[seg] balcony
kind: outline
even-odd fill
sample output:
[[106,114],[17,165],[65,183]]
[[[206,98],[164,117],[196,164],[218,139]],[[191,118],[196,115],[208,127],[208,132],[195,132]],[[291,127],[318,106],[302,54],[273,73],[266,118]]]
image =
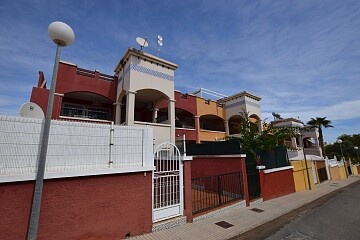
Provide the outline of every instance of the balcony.
[[68,104],[64,104],[61,110],[60,116],[63,117],[67,117],[83,119],[96,120],[102,120],[111,121],[111,114],[110,110],[106,109],[97,108],[90,106],[78,105]]
[[195,119],[193,118],[186,118],[184,119],[177,119],[175,122],[175,127],[177,128],[194,129],[195,129]]
[[220,124],[205,122],[201,122],[200,125],[201,130],[210,131],[212,131],[225,132],[225,128],[224,128],[223,124],[220,123]]

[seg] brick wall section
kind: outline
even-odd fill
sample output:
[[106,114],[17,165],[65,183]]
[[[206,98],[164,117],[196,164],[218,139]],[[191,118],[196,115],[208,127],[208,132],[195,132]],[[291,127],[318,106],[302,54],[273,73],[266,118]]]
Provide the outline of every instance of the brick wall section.
[[262,197],[264,201],[289,194],[295,192],[295,185],[293,175],[293,169],[288,169],[286,170],[285,170],[274,172],[264,174],[263,170],[260,170],[260,179],[261,191]]
[[209,176],[213,176],[222,174],[238,172],[243,172],[242,161],[245,161],[245,158],[237,157],[202,157],[194,156],[192,161],[192,165],[191,169],[192,173],[192,179],[197,178]]
[[[38,239],[123,239],[128,232],[132,236],[150,232],[152,227],[152,179],[151,172],[147,172],[146,176],[142,173],[117,174],[113,175],[46,180],[44,184],[41,213],[39,226]],[[4,240],[11,239],[26,239],[33,191],[34,181],[0,184],[0,213],[1,217],[0,230],[0,239]]]
[[245,196],[246,205],[249,206],[249,198],[247,178],[246,171],[245,159],[239,156],[233,157],[226,157],[228,156],[220,157],[210,157],[194,156],[191,165],[191,179],[203,177],[215,176],[228,173],[241,172],[242,174],[243,187],[243,191]]
[[184,201],[185,215],[187,219],[188,224],[189,223],[193,222],[192,209],[192,195],[191,176],[191,165],[192,161],[184,161],[184,179],[183,177],[184,185]]

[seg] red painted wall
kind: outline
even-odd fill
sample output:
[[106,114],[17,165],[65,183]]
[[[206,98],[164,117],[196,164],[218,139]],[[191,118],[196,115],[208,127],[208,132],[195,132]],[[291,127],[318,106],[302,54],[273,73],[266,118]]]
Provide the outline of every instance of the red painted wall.
[[[152,227],[152,181],[151,172],[148,172],[145,177],[143,173],[136,173],[70,178],[62,179],[46,180],[44,184],[41,213],[39,226],[38,239],[123,239],[128,232],[132,236],[150,232]],[[11,239],[26,239],[33,191],[34,181],[0,184],[0,239],[4,240]]]
[[175,105],[176,103],[176,108],[182,109],[193,114],[195,117],[197,114],[196,97],[192,95],[187,94],[183,94],[179,92],[175,91],[175,101],[176,99]]
[[[117,78],[112,81],[104,80],[100,79],[100,75],[99,72],[95,72],[93,77],[89,76],[85,76],[77,73],[77,66],[64,63],[60,61],[59,65],[57,81],[56,86],[55,93],[64,94],[74,92],[88,92],[100,95],[109,99],[113,102],[116,102],[116,94]],[[47,105],[49,93],[49,89],[44,88],[34,87],[31,94],[30,101],[36,103],[42,108],[44,113],[46,112]],[[58,119],[60,115],[62,102],[62,97],[55,95],[54,100],[52,115],[52,119]],[[47,79],[47,87],[50,88],[51,83],[51,79]],[[41,74],[40,78],[43,76]]]
[[[248,207],[249,203],[249,198],[247,178],[246,171],[245,158],[237,157],[210,157],[194,156],[191,165],[191,177],[192,179],[211,176],[215,176],[223,174],[239,172],[243,173],[242,174],[242,185],[243,189],[242,190],[245,196],[246,204]],[[234,185],[228,184],[229,189],[234,189]],[[207,189],[209,190],[213,187],[207,185]],[[235,181],[234,184],[238,184]]]
[[192,178],[198,178],[202,177],[218,175],[222,174],[238,172],[243,172],[242,169],[242,161],[245,161],[245,158],[237,157],[202,157],[194,156],[192,162],[191,172],[192,174]]
[[176,136],[180,136],[177,138],[182,139],[182,137],[185,133],[185,139],[191,141],[196,141],[197,133],[197,131],[195,130],[178,129],[177,129],[175,129],[175,132]]
[[[31,102],[35,103],[40,106],[44,113],[45,116],[46,112],[48,102],[49,90],[49,89],[33,87],[30,99],[30,103]],[[60,114],[62,101],[62,97],[58,96],[54,96],[53,108],[52,113],[52,119],[58,119]]]
[[260,175],[261,194],[264,201],[278,197],[290,194],[295,192],[295,185],[293,175],[293,169],[289,169],[281,171],[280,171],[264,174],[262,169],[259,175],[263,174],[262,178]]
[[81,91],[95,93],[108,98],[114,102],[116,101],[116,91],[117,81],[111,81],[103,80],[99,79],[99,73],[95,71],[95,76],[93,77],[81,75],[76,73],[77,68],[76,66],[63,63],[59,63],[58,76],[56,88],[56,92],[59,93],[65,94],[65,93]]
[[[177,109],[181,109],[186,111],[190,113],[195,116],[197,115],[196,97],[192,95],[187,94],[183,94],[177,91],[174,92],[175,98],[175,106]],[[195,141],[197,140],[197,130],[189,130],[176,128],[175,131],[176,136],[183,136],[183,134],[185,134],[186,140]],[[167,107],[167,103],[168,102],[164,101],[160,103],[158,107],[161,108],[165,108]]]

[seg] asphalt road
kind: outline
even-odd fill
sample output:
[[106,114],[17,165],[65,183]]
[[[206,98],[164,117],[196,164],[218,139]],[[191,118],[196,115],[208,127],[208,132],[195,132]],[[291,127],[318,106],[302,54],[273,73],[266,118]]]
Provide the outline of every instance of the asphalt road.
[[281,240],[279,239],[290,240],[300,240],[304,239],[313,240],[360,240],[360,183],[359,181],[329,194],[313,202],[303,206],[270,222],[251,230],[236,237],[231,240],[254,239]]

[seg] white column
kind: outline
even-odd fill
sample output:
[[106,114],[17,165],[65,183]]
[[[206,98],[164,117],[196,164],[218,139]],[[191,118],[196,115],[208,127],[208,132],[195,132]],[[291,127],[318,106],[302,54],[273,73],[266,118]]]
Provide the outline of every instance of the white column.
[[134,118],[135,100],[135,96],[136,92],[131,91],[127,91],[126,95],[127,99],[126,106],[126,125],[134,125]]
[[118,125],[121,123],[121,102],[116,102],[115,104],[114,102],[115,108],[115,124]]
[[225,126],[226,136],[229,136],[229,125],[227,120],[225,121],[224,122]]
[[170,125],[170,142],[175,144],[175,100],[171,99],[169,100],[168,109],[168,117]]

